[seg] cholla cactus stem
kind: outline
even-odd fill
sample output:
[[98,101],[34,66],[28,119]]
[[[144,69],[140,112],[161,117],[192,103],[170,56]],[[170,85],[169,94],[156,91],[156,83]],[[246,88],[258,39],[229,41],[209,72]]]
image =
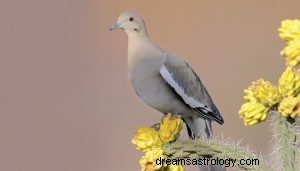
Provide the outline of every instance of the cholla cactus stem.
[[[203,139],[198,139],[196,140],[192,140],[178,141],[168,144],[164,144],[162,148],[163,148],[164,154],[170,158],[201,158],[205,157],[208,158],[212,158],[233,159],[237,159],[237,161],[241,159],[258,159],[258,156],[251,152],[248,149],[240,147],[231,143],[222,142],[216,139],[208,141]],[[259,158],[259,165],[238,165],[236,162],[235,167],[243,170],[253,170],[266,171],[271,170],[264,159]]]
[[282,168],[286,171],[291,171],[299,169],[298,163],[299,157],[297,153],[299,153],[296,146],[298,140],[297,139],[297,135],[294,129],[293,128],[294,122],[295,124],[295,119],[291,118],[280,117],[280,113],[278,112],[277,111],[278,119],[275,130],[275,134],[278,148],[277,148],[281,158],[282,162]]

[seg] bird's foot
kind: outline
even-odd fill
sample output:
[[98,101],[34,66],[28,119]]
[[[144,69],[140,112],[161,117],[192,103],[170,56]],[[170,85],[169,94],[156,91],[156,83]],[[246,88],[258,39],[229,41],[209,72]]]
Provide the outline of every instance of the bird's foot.
[[171,115],[171,118],[175,118],[173,119],[177,118],[181,118],[181,114],[179,113],[164,113],[164,114],[161,119],[162,122],[166,116],[167,117],[169,115]]

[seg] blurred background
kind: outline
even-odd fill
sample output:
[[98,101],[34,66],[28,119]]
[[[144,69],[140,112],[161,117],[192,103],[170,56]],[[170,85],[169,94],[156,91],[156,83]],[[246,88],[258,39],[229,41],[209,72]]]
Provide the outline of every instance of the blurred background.
[[160,121],[162,115],[144,104],[135,94],[127,77],[127,36],[123,31],[108,32],[108,27],[115,22],[121,12],[128,10],[135,10],[144,16],[151,38],[162,47],[178,54],[186,59],[200,76],[225,119],[224,126],[213,125],[216,136],[230,137],[234,140],[242,140],[243,145],[249,144],[251,148],[268,156],[272,148],[270,141],[271,135],[270,127],[268,121],[253,127],[245,127],[237,112],[243,102],[243,89],[247,88],[252,81],[263,78],[277,84],[277,80],[286,66],[279,54],[284,45],[278,37],[277,29],[283,19],[300,17],[300,1],[294,0],[251,0],[208,1],[200,0],[181,1],[167,0],[162,1],[118,0],[111,1],[95,0],[0,0],[0,7],[0,163],[0,171],[74,171],[127,170],[140,170],[138,161],[142,154],[130,143],[138,126],[147,126]]

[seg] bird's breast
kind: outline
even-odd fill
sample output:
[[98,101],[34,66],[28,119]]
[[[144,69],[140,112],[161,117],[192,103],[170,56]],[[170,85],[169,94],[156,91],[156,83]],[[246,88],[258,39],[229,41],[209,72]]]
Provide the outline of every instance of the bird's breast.
[[160,75],[159,71],[164,61],[157,59],[156,60],[150,59],[145,59],[139,61],[132,66],[129,66],[129,76],[134,89],[136,93],[145,103],[161,112],[166,113],[170,112],[175,113],[179,113],[183,111],[179,111],[178,107],[182,107],[179,109],[183,109],[181,101],[176,98],[174,94],[169,87],[165,83]]

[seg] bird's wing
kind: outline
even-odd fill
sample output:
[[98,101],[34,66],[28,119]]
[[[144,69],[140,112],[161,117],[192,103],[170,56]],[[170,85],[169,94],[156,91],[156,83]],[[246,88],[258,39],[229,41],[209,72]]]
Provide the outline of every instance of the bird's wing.
[[180,59],[169,55],[171,54],[165,54],[167,55],[166,59],[164,63],[160,69],[160,74],[161,76],[167,84],[173,91],[175,93],[191,108],[195,110],[202,118],[210,120],[214,120],[220,124],[223,124],[224,122],[222,117],[212,100],[203,84],[197,75],[193,70],[187,63]]

